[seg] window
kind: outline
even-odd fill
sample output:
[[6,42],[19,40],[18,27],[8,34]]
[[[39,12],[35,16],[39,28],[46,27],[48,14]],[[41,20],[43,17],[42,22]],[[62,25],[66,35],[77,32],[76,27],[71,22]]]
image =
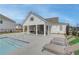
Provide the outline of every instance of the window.
[[34,19],[32,16],[30,20],[33,21]]
[[4,21],[0,20],[0,24],[4,23],[2,22]]
[[62,25],[60,25],[60,31],[62,31]]

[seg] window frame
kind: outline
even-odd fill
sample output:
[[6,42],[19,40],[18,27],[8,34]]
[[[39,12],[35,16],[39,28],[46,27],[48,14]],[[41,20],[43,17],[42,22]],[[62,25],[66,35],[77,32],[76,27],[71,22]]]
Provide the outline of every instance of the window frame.
[[32,17],[29,19],[32,21],[34,21],[34,18]]
[[3,24],[3,22],[4,21],[0,20],[0,24]]

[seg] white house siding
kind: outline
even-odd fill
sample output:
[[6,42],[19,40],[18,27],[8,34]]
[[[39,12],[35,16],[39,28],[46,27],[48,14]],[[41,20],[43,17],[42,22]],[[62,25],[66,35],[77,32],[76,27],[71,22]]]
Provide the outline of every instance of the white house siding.
[[[23,26],[26,25],[38,25],[45,24],[45,22],[41,20],[39,20],[41,19],[37,17],[32,14],[31,14],[24,23]],[[34,19],[32,22],[30,19],[32,16]]]
[[4,21],[3,22],[2,25],[0,22],[0,32],[8,32],[12,31],[12,32],[16,31],[16,23],[3,16],[0,16],[0,20]]
[[[55,33],[66,34],[66,25],[56,25],[52,25],[51,28],[51,33]],[[60,30],[60,26],[63,28],[61,29]]]
[[[40,16],[37,16],[31,13],[32,14],[28,15],[27,19],[26,17],[24,24],[23,22],[23,33],[26,29],[27,27],[27,31],[28,33],[30,29],[29,28],[30,25],[36,25],[34,26],[40,25],[44,25],[44,33],[48,32],[49,33],[58,33],[65,34],[66,32],[66,26],[68,25],[64,24],[61,24],[57,22],[56,25],[54,22],[54,24],[47,21],[48,20],[42,19],[41,20]],[[35,18],[33,19],[35,20],[31,21],[31,17]],[[60,28],[62,25],[62,30],[60,30]],[[46,26],[48,26],[48,28],[46,30]],[[37,32],[37,31],[36,30],[36,32]]]
[[16,25],[16,29],[22,29],[22,25],[18,24]]

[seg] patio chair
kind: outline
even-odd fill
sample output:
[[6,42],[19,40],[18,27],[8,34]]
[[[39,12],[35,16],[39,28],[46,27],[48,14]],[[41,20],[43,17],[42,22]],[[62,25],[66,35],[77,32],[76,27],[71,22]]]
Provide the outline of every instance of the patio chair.
[[66,39],[57,37],[56,37],[50,41],[50,44],[52,44],[52,43],[57,45],[66,46],[67,46],[68,43],[67,43]]
[[42,52],[46,50],[47,51],[52,52],[50,53],[54,53],[58,55],[69,55],[73,53],[69,51],[68,51],[67,47],[54,44],[47,44],[43,47]]
[[68,54],[68,55],[73,53],[67,49],[69,49],[69,48],[67,44],[69,44],[65,41],[67,40],[63,38],[59,38],[57,37],[53,39],[50,41],[50,43],[44,45],[43,49],[42,50],[42,51],[46,50],[50,52],[57,53],[55,54],[63,55],[64,53],[64,55]]

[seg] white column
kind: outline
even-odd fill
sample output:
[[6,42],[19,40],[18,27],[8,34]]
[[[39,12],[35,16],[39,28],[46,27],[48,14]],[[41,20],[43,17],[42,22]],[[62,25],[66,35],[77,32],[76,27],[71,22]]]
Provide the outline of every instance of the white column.
[[49,25],[48,27],[48,36],[49,34]]
[[25,26],[23,26],[23,33],[25,30]]
[[27,26],[27,33],[29,34],[30,33],[29,30],[29,26]]
[[36,35],[38,35],[38,28],[36,24]]
[[46,24],[44,24],[44,36],[46,36]]

